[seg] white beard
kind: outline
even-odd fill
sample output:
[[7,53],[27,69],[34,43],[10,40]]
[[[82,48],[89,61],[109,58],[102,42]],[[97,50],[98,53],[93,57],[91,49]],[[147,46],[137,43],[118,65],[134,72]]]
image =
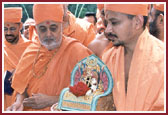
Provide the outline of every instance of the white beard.
[[45,43],[46,42],[41,42],[41,44],[49,50],[52,50],[56,48],[60,47],[62,41],[62,37],[58,40],[60,41],[55,42],[57,41],[54,41],[49,44]]

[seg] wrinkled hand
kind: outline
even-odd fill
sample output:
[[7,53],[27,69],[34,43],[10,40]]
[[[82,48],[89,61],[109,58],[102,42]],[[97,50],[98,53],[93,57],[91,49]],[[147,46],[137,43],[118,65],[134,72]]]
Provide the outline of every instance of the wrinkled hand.
[[32,97],[26,98],[23,100],[23,105],[29,107],[33,108],[34,109],[40,109],[50,106],[49,104],[50,102],[50,96],[49,96],[42,94],[38,93],[40,94],[33,94]]
[[7,111],[23,111],[23,104],[18,102],[16,102],[10,106],[5,110]]

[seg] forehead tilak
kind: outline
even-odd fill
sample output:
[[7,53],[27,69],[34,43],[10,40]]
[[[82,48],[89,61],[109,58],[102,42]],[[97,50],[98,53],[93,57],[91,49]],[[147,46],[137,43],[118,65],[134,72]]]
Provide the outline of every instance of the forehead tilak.
[[46,24],[49,25],[51,23],[48,21],[46,21]]
[[11,25],[9,24],[5,25],[8,27]]

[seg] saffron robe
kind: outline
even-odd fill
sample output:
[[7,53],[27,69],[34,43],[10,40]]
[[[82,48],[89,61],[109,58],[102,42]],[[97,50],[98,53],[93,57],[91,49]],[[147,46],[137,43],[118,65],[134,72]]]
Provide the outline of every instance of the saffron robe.
[[[9,71],[11,72],[16,69],[16,67],[20,59],[22,54],[27,47],[27,46],[31,44],[31,41],[28,40],[24,38],[20,35],[19,34],[19,39],[18,43],[13,45],[14,44],[8,43],[5,39],[4,42],[4,72],[8,70]],[[6,110],[6,108],[12,104],[12,96],[5,94],[4,97],[4,110]]]
[[114,99],[114,103],[116,107],[117,111],[157,111],[164,110],[164,47],[163,42],[150,35],[147,28],[146,29],[140,36],[135,47],[132,59],[128,76],[128,80],[127,93],[126,95],[125,88],[125,83],[124,62],[124,48],[121,46],[117,47],[113,47],[106,52],[103,56],[102,59],[111,71],[114,82],[113,95]]
[[[60,93],[62,89],[69,86],[70,85],[70,81],[71,73],[76,64],[82,59],[88,56],[92,53],[89,49],[81,44],[81,43],[74,39],[63,36],[63,40],[59,49],[55,49],[51,51],[42,46],[40,50],[39,55],[36,62],[37,62],[34,67],[34,73],[39,76],[43,71],[47,63],[49,62],[48,66],[46,67],[48,68],[44,74],[44,75],[39,78],[34,77],[33,74],[33,64],[39,49],[39,44],[33,44],[27,48],[22,58],[22,59],[17,67],[16,71],[14,75],[14,78],[12,82],[12,86],[16,92],[22,94],[25,90],[27,87],[27,92],[29,96],[32,96],[32,93],[37,94],[35,93],[40,93],[45,94],[51,96],[59,96]],[[48,110],[49,112],[50,108],[51,107],[48,107],[43,109],[37,110],[39,111]],[[26,108],[23,110],[36,110],[34,109],[26,109]],[[56,50],[56,53],[52,59],[53,54]]]

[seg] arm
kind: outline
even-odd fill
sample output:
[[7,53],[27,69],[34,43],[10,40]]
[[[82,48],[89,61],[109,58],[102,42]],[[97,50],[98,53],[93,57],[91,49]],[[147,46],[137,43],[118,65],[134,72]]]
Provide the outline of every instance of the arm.
[[26,93],[25,92],[22,94],[17,93],[16,96],[16,101],[10,106],[5,110],[9,111],[22,111],[23,109],[23,103],[22,103],[25,97],[26,97]]
[[25,98],[23,101],[23,105],[29,107],[33,108],[34,109],[41,109],[52,106],[54,104],[58,102],[59,96],[50,96],[42,94],[38,93],[40,94],[34,94],[30,97],[29,98]]

